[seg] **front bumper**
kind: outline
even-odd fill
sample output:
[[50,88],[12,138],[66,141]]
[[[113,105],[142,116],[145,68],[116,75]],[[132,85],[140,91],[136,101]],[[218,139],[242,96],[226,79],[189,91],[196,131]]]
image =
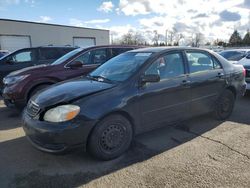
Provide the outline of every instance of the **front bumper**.
[[7,107],[16,107],[20,108],[19,107],[23,108],[26,104],[26,99],[22,96],[23,95],[17,92],[16,91],[12,86],[6,86],[2,89],[1,94],[2,98],[3,97],[4,102]]
[[83,146],[83,148],[86,148],[87,139],[90,132],[95,123],[91,122],[83,122],[80,118],[73,121],[64,122],[60,123],[53,123],[42,121],[36,120],[29,117],[24,109],[23,118],[23,128],[28,139],[32,144],[33,146],[42,151],[53,153],[60,153],[75,147]]

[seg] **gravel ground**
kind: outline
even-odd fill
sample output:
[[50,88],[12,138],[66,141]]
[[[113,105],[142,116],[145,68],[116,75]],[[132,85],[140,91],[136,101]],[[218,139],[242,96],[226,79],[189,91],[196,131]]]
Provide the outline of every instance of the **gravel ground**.
[[65,155],[54,155],[41,152],[34,149],[24,136],[24,132],[20,126],[21,122],[20,115],[12,109],[8,109],[4,106],[2,101],[0,101],[0,187],[100,187],[209,187],[250,187],[250,113],[249,109],[250,103],[250,96],[247,96],[237,101],[233,114],[229,120],[224,122],[215,121],[208,116],[196,118],[177,126],[167,126],[139,136],[136,138],[130,150],[120,158],[110,161],[103,162],[93,159],[86,153],[79,149]]

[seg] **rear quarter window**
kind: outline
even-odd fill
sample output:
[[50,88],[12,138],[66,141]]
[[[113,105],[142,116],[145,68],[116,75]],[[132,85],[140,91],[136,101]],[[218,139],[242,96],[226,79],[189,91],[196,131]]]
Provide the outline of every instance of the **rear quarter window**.
[[40,59],[43,60],[57,59],[61,57],[63,54],[58,50],[60,49],[54,48],[41,48],[40,51]]

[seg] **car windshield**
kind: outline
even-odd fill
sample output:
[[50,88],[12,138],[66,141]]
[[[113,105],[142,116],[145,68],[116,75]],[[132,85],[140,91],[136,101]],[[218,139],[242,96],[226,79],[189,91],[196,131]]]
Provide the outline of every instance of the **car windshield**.
[[233,61],[238,61],[243,58],[246,54],[246,52],[244,51],[224,51],[220,53],[219,54],[228,60]]
[[58,59],[52,63],[52,65],[56,65],[60,64],[64,62],[68,59],[70,58],[79,52],[82,51],[82,48],[78,48],[76,49],[72,51],[71,51]]
[[127,80],[151,55],[153,53],[135,52],[129,52],[117,56],[111,59],[102,65],[94,71],[93,72],[89,74],[89,77],[95,78],[99,81],[104,81],[104,80],[120,82]]

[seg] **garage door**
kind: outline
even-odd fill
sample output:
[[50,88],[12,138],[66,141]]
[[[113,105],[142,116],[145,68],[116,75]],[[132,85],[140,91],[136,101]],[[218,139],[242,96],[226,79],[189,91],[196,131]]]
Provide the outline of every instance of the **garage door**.
[[73,41],[74,46],[83,47],[87,47],[96,45],[95,44],[95,39],[93,38],[85,38],[75,37],[74,36]]
[[30,47],[31,43],[30,38],[29,36],[0,36],[0,44],[1,50],[7,50],[11,52],[12,52],[19,49],[23,48]]

